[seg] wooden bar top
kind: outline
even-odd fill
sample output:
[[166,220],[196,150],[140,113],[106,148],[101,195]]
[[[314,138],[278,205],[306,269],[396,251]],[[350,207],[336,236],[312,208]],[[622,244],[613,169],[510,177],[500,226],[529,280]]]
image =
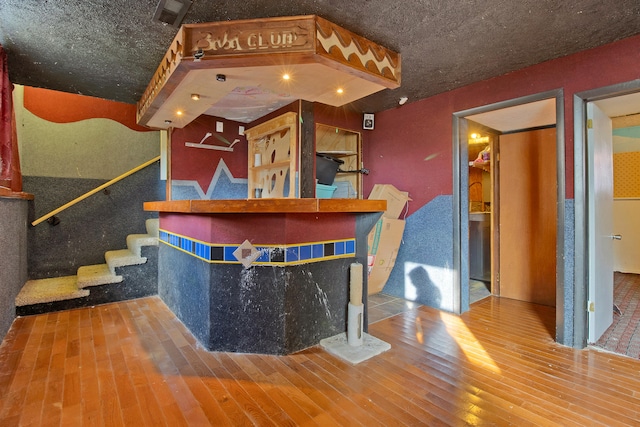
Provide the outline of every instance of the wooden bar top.
[[382,212],[386,210],[386,200],[334,199],[297,198],[299,199],[237,199],[215,200],[185,200],[144,202],[144,211],[153,211],[192,214],[239,213],[357,213]]

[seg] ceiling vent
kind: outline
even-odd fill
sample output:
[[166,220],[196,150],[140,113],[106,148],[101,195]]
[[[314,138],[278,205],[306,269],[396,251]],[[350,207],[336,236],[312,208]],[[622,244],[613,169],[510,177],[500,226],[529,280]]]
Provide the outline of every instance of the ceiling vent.
[[155,21],[170,25],[174,27],[179,27],[184,17],[192,4],[192,0],[160,0],[156,9],[153,19]]

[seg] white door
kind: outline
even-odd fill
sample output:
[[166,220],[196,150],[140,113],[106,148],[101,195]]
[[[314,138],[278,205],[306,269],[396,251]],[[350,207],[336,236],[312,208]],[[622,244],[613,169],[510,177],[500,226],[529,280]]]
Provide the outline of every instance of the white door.
[[613,187],[612,126],[611,119],[591,101],[587,105],[587,117],[588,121],[587,132],[588,168],[588,198],[589,269],[589,288],[588,319],[589,325],[588,342],[595,343],[613,322],[613,245],[612,235]]

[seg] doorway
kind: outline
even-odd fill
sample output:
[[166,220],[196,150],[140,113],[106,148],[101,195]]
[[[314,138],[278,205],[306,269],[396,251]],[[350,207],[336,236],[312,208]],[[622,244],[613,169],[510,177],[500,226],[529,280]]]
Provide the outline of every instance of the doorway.
[[469,120],[468,154],[469,162],[468,174],[469,216],[469,303],[472,304],[495,293],[496,289],[492,287],[491,267],[492,253],[491,238],[493,209],[494,180],[495,172],[494,162],[496,146],[495,141],[500,133]]
[[[574,335],[574,346],[581,348],[591,342],[595,342],[609,326],[614,319],[613,293],[614,261],[602,266],[603,251],[613,253],[616,243],[613,239],[617,233],[609,222],[607,230],[599,231],[598,226],[603,221],[610,222],[612,214],[606,210],[614,201],[611,194],[600,200],[594,188],[600,182],[612,181],[613,167],[608,172],[599,167],[597,159],[598,150],[606,149],[602,156],[611,160],[614,151],[612,147],[610,129],[597,137],[591,138],[589,133],[598,133],[598,128],[611,125],[611,118],[640,113],[640,80],[576,94],[574,98],[574,122],[575,142],[574,149],[576,165],[575,169],[576,269],[576,293],[574,301],[575,320]],[[586,113],[594,109],[600,112],[600,117],[595,120]],[[608,146],[601,141],[607,140]]]
[[[564,202],[565,196],[564,159],[563,94],[561,90],[556,90],[454,113],[454,133],[453,137],[454,155],[454,274],[460,290],[460,312],[468,310],[469,271],[469,173],[464,166],[468,166],[468,138],[471,120],[504,133],[525,129],[542,128],[556,125],[554,166],[556,182],[556,200]],[[556,223],[555,238],[555,274],[553,291],[556,298],[556,340],[563,343],[564,311],[564,203],[556,203],[554,207]],[[500,288],[500,277],[496,275],[497,269],[492,268],[492,289]],[[551,104],[551,115],[545,106]],[[492,205],[492,211],[499,207]],[[495,264],[500,259],[493,259]]]
[[[480,292],[483,286],[498,296],[555,307],[556,295],[555,291],[556,212],[556,136],[555,123],[532,129],[512,129],[512,124],[502,132],[475,124],[472,116],[468,119],[472,127],[469,142],[469,173],[469,247],[470,304],[488,294]],[[539,107],[547,110],[545,123],[555,121],[554,101],[539,101]],[[505,127],[494,121],[495,125]],[[496,114],[506,114],[502,111]]]

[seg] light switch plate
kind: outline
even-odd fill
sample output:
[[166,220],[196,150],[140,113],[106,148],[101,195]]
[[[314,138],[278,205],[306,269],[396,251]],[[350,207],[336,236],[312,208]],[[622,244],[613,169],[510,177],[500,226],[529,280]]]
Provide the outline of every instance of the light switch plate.
[[223,123],[221,122],[216,122],[216,132],[223,132]]
[[239,126],[239,130],[238,131],[239,135],[244,135],[245,129],[245,127],[243,126]]

